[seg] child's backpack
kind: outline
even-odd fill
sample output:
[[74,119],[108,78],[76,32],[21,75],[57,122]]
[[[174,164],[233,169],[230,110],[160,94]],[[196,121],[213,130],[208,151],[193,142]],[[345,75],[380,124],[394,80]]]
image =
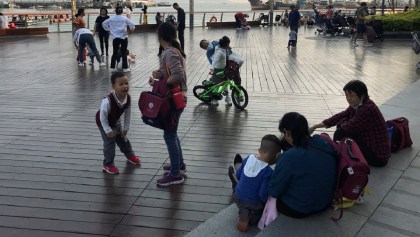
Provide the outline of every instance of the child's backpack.
[[225,76],[229,79],[233,79],[239,76],[239,64],[232,60],[228,60],[226,65],[225,72]]
[[393,152],[397,152],[407,147],[410,147],[413,143],[410,136],[409,127],[409,123],[408,119],[403,117],[399,117],[391,120],[386,121],[386,123],[389,129],[392,129],[391,138],[391,151]]
[[329,142],[338,152],[338,160],[337,158],[338,165],[337,176],[336,191],[334,201],[341,206],[340,216],[337,218],[332,217],[333,222],[341,219],[343,215],[343,206],[344,198],[352,200],[357,200],[364,190],[368,182],[368,176],[370,173],[370,169],[360,149],[355,141],[349,138],[343,138],[338,144],[333,141],[328,134],[324,133],[320,135]]

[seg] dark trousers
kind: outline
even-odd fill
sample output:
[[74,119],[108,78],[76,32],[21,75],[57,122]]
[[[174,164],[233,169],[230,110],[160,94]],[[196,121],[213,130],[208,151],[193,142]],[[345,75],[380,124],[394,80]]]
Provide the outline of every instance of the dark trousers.
[[185,28],[179,28],[178,31],[178,38],[180,42],[181,48],[184,52],[184,32]]
[[338,126],[337,125],[337,129],[334,134],[333,140],[335,141],[339,141],[344,138],[348,137],[352,139],[356,142],[360,149],[365,159],[368,163],[370,166],[381,167],[385,166],[386,165],[388,161],[383,161],[385,160],[378,159],[377,155],[363,142],[359,139],[355,138],[355,136],[349,133],[346,133],[343,129]]
[[242,22],[240,18],[235,16],[236,26],[236,28],[241,28],[242,26]]
[[110,68],[115,68],[116,62],[118,55],[118,50],[120,46],[121,48],[121,55],[123,55],[122,60],[122,65],[123,69],[127,69],[128,67],[127,56],[128,38],[124,39],[116,38],[113,41],[113,53],[111,59],[111,63]]
[[260,203],[251,203],[243,201],[242,201],[236,197],[235,198],[235,202],[239,210],[238,215],[239,213],[239,219],[242,220],[248,220],[251,225],[258,223],[258,222],[262,215],[265,206]]
[[288,47],[291,46],[293,47],[296,46],[296,40],[289,40],[288,45]]
[[79,55],[81,55],[79,58],[79,62],[82,63],[84,63],[84,57],[82,56],[84,51],[84,48],[86,47],[86,43],[89,46],[92,51],[92,52],[96,57],[98,61],[98,62],[102,62],[102,60],[96,47],[95,41],[93,35],[91,34],[81,34],[79,40]]
[[307,213],[302,213],[291,208],[284,203],[281,199],[282,198],[277,198],[277,200],[276,204],[278,212],[279,212],[287,216],[294,218],[304,218],[317,213],[324,211],[330,207],[330,205],[328,205],[324,208],[318,211],[306,214]]
[[121,128],[117,128],[116,132],[118,132],[116,136],[112,138],[108,138],[107,134],[105,132],[102,127],[99,127],[103,141],[103,150],[104,156],[103,165],[109,166],[114,165],[115,151],[115,145],[117,144],[121,151],[128,158],[132,155],[134,154],[130,143],[127,137],[123,138],[121,136]]
[[108,54],[109,44],[109,32],[99,32],[98,34],[100,42],[100,44],[101,54],[104,55],[104,47],[105,45],[106,53],[107,54]]

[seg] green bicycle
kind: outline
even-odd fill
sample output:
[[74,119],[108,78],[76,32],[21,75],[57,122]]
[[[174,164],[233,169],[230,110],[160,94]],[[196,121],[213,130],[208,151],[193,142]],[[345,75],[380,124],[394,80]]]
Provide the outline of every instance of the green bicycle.
[[[195,97],[204,102],[207,103],[211,102],[213,100],[222,100],[224,94],[226,93],[225,90],[229,87],[231,91],[231,95],[232,101],[235,107],[242,110],[248,105],[248,94],[246,90],[240,85],[236,85],[232,79],[228,79],[224,81],[214,85],[211,81],[205,80],[203,81],[203,85],[198,85],[193,88],[193,93]],[[224,71],[215,74],[220,77],[224,77]]]

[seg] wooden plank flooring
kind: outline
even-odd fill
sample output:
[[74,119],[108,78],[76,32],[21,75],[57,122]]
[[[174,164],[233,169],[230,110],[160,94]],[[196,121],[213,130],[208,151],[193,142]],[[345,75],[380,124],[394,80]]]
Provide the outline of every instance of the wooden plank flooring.
[[[0,101],[0,230],[1,236],[58,236],[62,237],[99,236],[183,236],[232,202],[230,183],[225,173],[235,153],[247,154],[256,153],[261,136],[270,133],[277,134],[278,121],[285,112],[296,111],[305,115],[312,125],[347,106],[341,89],[348,80],[362,79],[368,86],[371,96],[379,105],[420,78],[414,67],[419,58],[411,52],[410,41],[385,41],[370,48],[350,48],[348,38],[332,38],[313,35],[314,29],[300,29],[298,49],[286,50],[288,30],[282,27],[256,28],[246,32],[224,29],[209,30],[198,28],[186,32],[187,69],[189,90],[188,105],[182,116],[179,133],[188,170],[184,185],[162,188],[156,186],[156,181],[162,174],[162,165],[169,160],[161,131],[145,126],[141,121],[139,111],[133,103],[132,126],[128,135],[135,151],[142,159],[141,168],[127,165],[121,153],[117,152],[116,163],[122,173],[115,176],[106,175],[101,172],[102,154],[102,141],[94,120],[94,116],[104,95],[110,90],[109,70],[98,66],[79,68],[75,61],[76,54],[69,33],[51,34],[45,37],[0,38]],[[219,107],[210,108],[193,97],[192,88],[208,77],[209,66],[203,50],[198,47],[200,39],[217,39],[225,35],[230,37],[233,49],[246,59],[241,71],[242,81],[250,96],[250,103],[246,110],[240,111],[221,102]],[[147,83],[148,77],[158,64],[156,33],[130,34],[129,50],[138,55],[130,75],[131,95],[136,99],[141,91],[150,89]]]

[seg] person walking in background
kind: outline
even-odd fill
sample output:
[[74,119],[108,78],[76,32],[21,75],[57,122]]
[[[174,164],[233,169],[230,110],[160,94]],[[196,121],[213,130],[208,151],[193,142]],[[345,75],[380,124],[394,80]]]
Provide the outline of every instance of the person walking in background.
[[108,12],[106,8],[105,7],[101,7],[100,11],[100,15],[96,18],[94,29],[94,33],[93,31],[94,37],[97,32],[99,37],[100,43],[101,55],[104,56],[104,47],[105,45],[106,55],[107,56],[108,56],[109,42],[109,32],[104,29],[102,25],[102,23],[106,20],[110,18],[108,15]]
[[[136,165],[140,164],[140,159],[135,154],[127,137],[127,133],[130,127],[131,113],[131,98],[128,93],[129,89],[129,81],[127,76],[120,72],[112,74],[111,78],[112,90],[102,101],[100,109],[96,114],[96,123],[101,133],[104,144],[103,152],[104,154],[103,167],[103,171],[110,174],[116,174],[120,172],[114,163],[115,153],[115,145],[117,144],[120,149],[125,155],[128,162]],[[124,113],[124,126],[122,127],[120,118]]]
[[[163,22],[162,16],[160,12],[157,12],[155,18],[155,20],[156,22],[158,28]],[[158,56],[160,57],[163,51],[164,50],[162,46],[159,45],[159,49]]]
[[290,12],[288,17],[288,21],[290,28],[290,30],[294,30],[296,33],[296,38],[295,47],[297,44],[297,37],[298,29],[300,21],[301,16],[299,11],[297,10],[295,5],[291,5],[290,8],[291,11]]
[[103,22],[102,25],[105,30],[110,31],[111,35],[113,39],[113,53],[111,59],[111,63],[110,67],[112,72],[116,72],[116,63],[118,52],[118,50],[121,46],[121,54],[125,56],[122,57],[122,64],[123,72],[129,72],[132,70],[128,68],[127,56],[126,58],[127,52],[128,42],[127,25],[130,31],[134,31],[135,27],[134,23],[126,17],[122,15],[124,9],[120,6],[116,8],[116,15],[111,17]]
[[174,9],[177,10],[177,25],[178,37],[181,47],[181,48],[184,52],[184,39],[185,21],[185,14],[184,10],[180,7],[179,7],[178,3],[174,3],[173,6]]
[[147,5],[144,5],[142,9],[143,13],[143,24],[148,24],[148,20],[147,9],[148,8]]
[[368,47],[372,46],[374,44],[369,43],[367,37],[367,28],[365,20],[367,13],[366,11],[367,5],[365,2],[362,2],[356,12],[356,32],[352,40],[353,42],[352,46],[354,47],[358,47],[357,42],[356,44],[357,37],[361,34],[362,34],[365,41],[365,46]]
[[[158,39],[159,43],[164,49],[160,63],[159,69],[152,72],[152,76],[149,81],[149,84],[157,88],[156,92],[160,94],[166,95],[169,90],[173,88],[179,87],[180,91],[185,95],[187,91],[187,81],[185,60],[186,56],[176,38],[176,30],[174,25],[168,22],[163,22],[158,28]],[[167,186],[176,184],[180,184],[184,182],[184,178],[182,174],[186,172],[186,166],[184,162],[181,145],[177,132],[178,126],[180,121],[180,117],[184,109],[175,109],[176,118],[177,124],[171,128],[169,128],[164,130],[164,139],[168,150],[170,163],[163,166],[165,173],[157,182],[157,186]],[[155,82],[156,78],[159,82]],[[154,83],[159,83],[158,86]]]

